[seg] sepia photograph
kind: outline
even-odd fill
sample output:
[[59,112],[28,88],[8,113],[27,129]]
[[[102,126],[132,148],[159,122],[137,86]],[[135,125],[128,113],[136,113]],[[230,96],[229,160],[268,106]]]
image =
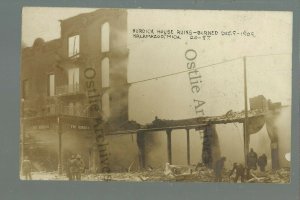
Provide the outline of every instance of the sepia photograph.
[[19,176],[21,180],[70,181],[199,182],[289,184],[291,180],[291,153],[292,53],[293,13],[288,11],[181,10],[160,9],[80,8],[54,7],[22,7],[22,33],[20,77],[20,105]]

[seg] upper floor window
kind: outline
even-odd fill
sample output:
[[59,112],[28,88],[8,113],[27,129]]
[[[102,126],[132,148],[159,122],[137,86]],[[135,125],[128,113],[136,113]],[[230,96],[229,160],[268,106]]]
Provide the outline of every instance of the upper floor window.
[[48,95],[50,96],[54,96],[55,94],[55,75],[53,74],[49,74],[48,77]]
[[101,63],[101,74],[102,84],[102,88],[107,87],[109,87],[109,80],[110,82],[109,75],[109,60],[107,57],[103,59]]
[[78,92],[79,90],[79,68],[72,68],[68,70],[68,92]]
[[101,51],[104,52],[108,52],[110,49],[110,27],[108,22],[107,22],[103,24],[101,28]]
[[75,35],[68,38],[68,56],[71,57],[77,57],[79,56],[80,48],[80,37],[79,35]]

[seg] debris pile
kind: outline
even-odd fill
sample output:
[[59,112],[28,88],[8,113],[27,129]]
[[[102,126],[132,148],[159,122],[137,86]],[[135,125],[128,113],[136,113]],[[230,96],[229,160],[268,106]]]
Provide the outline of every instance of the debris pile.
[[[132,172],[113,173],[105,174],[82,174],[82,181],[127,181],[131,182],[154,181],[169,181],[192,182],[215,182],[215,176],[213,170],[208,168],[204,165],[190,166],[170,165],[169,163],[166,163],[165,168],[154,169],[150,168],[142,171]],[[290,183],[290,168],[283,168],[275,171],[271,170],[265,172],[261,172],[257,170],[251,172],[251,178],[244,182],[249,183]],[[32,175],[33,180],[69,180],[65,175],[60,175],[56,172],[33,172]],[[233,182],[233,176],[229,177],[230,171],[225,170],[222,178],[222,182]]]
[[[229,111],[225,113],[225,114],[221,116],[207,117],[206,118],[204,121],[220,121],[225,120],[223,121],[230,120],[243,119],[245,117],[245,113],[244,111],[240,112],[232,111],[234,110],[229,110]],[[252,117],[257,116],[264,114],[265,113],[261,110],[249,110],[248,113],[248,117]]]
[[50,172],[44,171],[41,171],[37,172],[32,172],[32,179],[35,180],[68,180],[67,176],[65,175],[60,175],[56,172],[58,171]]
[[264,172],[251,172],[252,178],[247,181],[247,182],[252,183],[289,183],[290,181],[290,169],[288,168],[282,168],[278,170],[271,170]]

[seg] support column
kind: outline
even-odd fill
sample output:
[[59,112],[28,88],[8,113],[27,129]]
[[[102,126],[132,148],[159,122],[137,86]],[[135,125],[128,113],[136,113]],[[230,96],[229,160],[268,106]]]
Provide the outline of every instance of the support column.
[[279,168],[280,167],[279,162],[279,156],[278,152],[279,148],[278,143],[278,134],[277,129],[274,124],[274,118],[275,120],[274,114],[271,110],[271,113],[270,110],[266,117],[266,126],[269,138],[270,138],[271,146],[270,145],[271,151],[271,159],[272,169],[275,170]]
[[272,144],[271,142],[271,155],[272,165],[272,169],[275,170],[279,169],[279,163],[278,148],[278,144],[277,142],[273,142]]
[[249,152],[250,137],[247,130],[247,126],[245,122],[243,124],[243,131],[244,147],[244,154],[245,166],[247,167],[248,162],[247,160],[247,156]]
[[145,133],[143,132],[137,132],[137,143],[139,150],[139,163],[140,169],[144,169],[145,167],[146,162],[145,147]]
[[61,124],[59,116],[57,119],[57,123],[58,127],[57,126],[58,138],[58,172],[61,176],[62,172],[62,132],[61,128],[62,130]]
[[171,164],[172,164],[172,144],[171,135],[172,129],[168,129],[166,130],[167,136],[167,143],[168,159],[168,163]]
[[204,130],[203,140],[202,155],[202,163],[207,167],[212,168],[212,128],[209,124]]
[[186,129],[187,133],[187,164],[190,165],[190,138],[189,129]]

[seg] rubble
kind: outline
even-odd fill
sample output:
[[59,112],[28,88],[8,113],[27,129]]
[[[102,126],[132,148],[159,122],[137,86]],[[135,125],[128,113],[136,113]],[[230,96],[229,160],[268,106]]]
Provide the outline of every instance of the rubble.
[[[113,173],[105,174],[82,174],[82,181],[127,181],[132,182],[155,181],[169,181],[192,182],[214,182],[215,176],[213,170],[208,168],[204,166],[189,166],[171,165],[167,163],[165,168],[154,169],[150,168],[146,170],[141,171],[129,172]],[[290,182],[290,168],[282,168],[275,171],[270,170],[265,172],[255,171],[251,172],[252,178],[246,181],[246,183],[276,183],[281,184]],[[32,175],[33,180],[69,180],[64,174],[59,176],[57,172],[46,172],[43,171],[39,172],[33,172]],[[229,177],[230,170],[225,170],[223,174],[222,182],[233,182],[233,176]]]
[[265,172],[253,172],[250,174],[254,177],[250,179],[246,182],[253,183],[289,183],[290,181],[290,169],[288,168],[282,168],[278,170],[269,170]]

